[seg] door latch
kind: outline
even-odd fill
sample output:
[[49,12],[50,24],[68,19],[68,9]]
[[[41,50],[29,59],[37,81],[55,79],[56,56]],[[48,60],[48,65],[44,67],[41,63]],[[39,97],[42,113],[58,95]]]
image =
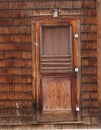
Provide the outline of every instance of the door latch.
[[37,46],[39,45],[36,43],[34,43],[35,48]]

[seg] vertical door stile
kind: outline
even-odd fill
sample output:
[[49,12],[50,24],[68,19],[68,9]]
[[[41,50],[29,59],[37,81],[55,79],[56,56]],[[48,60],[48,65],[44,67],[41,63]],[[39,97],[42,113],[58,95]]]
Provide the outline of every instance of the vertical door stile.
[[76,21],[73,20],[72,22],[73,32],[72,38],[73,40],[73,65],[75,69],[77,66],[77,51],[76,38],[75,40],[74,35],[76,32]]
[[[70,43],[70,51],[72,58],[72,69],[73,69],[73,60],[74,56],[73,55],[73,50],[72,52],[73,48],[73,38],[72,40],[73,31],[72,33],[73,29],[72,24],[70,27],[70,40],[71,38]],[[72,71],[73,71],[73,70],[72,70]]]
[[[81,56],[80,51],[81,50],[80,43],[80,20],[77,20],[76,28],[78,36],[77,40],[76,38],[77,50],[77,60],[78,58],[77,62],[77,66],[79,71],[78,70],[77,77],[77,93],[78,91],[77,98],[78,104],[77,104],[80,110],[80,88],[81,74],[81,68],[80,70],[81,63],[80,54]],[[80,112],[82,111],[79,111],[77,117],[78,115],[78,120],[81,120],[81,115],[80,117],[81,113]]]
[[[39,58],[40,60],[39,53],[40,39],[40,26],[38,21],[36,24],[36,91],[37,105],[37,110],[41,109],[40,108],[39,106],[40,102],[39,104],[40,100],[40,94],[39,96],[40,92],[40,80],[39,67]],[[38,122],[39,115],[38,110],[37,113],[37,120]]]
[[[74,67],[74,72],[73,81],[75,85],[75,88],[72,89],[74,89],[73,93],[74,91],[73,96],[75,101],[76,100],[75,102],[74,100],[74,107],[75,105],[74,110],[76,111],[76,115],[78,116],[78,111],[76,110],[78,106],[79,108],[78,101],[78,81],[77,80],[78,76],[78,72],[75,71],[75,68],[78,68],[78,64],[79,66],[78,62],[79,58],[78,60],[79,57],[76,56],[79,54],[77,54],[79,50],[78,49],[78,41],[77,43],[78,38],[75,38],[75,34],[79,33],[78,32],[77,27],[77,20],[76,20],[72,22],[73,30],[73,40],[74,38],[73,45],[73,51],[74,55],[73,53],[74,57],[73,59],[74,63],[73,65]],[[79,117],[77,117],[77,118],[78,118]]]
[[36,39],[36,24],[34,21],[31,26],[32,26],[32,37],[33,35],[32,40],[32,67],[33,65],[32,70],[32,74],[33,80],[32,78],[33,82],[32,80],[32,87],[33,85],[32,89],[33,93],[33,100],[35,105],[36,103],[36,49],[35,45]]
[[32,85],[33,99],[33,108],[34,112],[33,115],[33,119],[36,123],[37,119],[37,113],[36,115],[37,107],[36,109],[37,105],[37,95],[36,91],[37,93],[36,82],[37,84],[36,75],[36,44],[35,46],[36,40],[36,22],[32,22],[31,24],[32,30],[31,29],[32,35],[32,40],[31,38],[32,42]]

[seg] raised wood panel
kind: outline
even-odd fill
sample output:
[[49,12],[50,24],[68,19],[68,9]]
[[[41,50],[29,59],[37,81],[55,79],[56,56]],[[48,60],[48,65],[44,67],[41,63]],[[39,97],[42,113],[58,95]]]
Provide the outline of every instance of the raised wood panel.
[[54,77],[56,78],[42,78],[42,96],[43,102],[42,100],[43,104],[42,109],[42,113],[69,113],[71,110],[71,83],[70,79],[66,78],[58,78]]

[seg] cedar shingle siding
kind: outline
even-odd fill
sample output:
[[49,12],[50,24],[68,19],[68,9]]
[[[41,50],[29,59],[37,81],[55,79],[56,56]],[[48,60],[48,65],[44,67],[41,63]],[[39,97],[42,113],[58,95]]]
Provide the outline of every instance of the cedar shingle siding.
[[[44,13],[49,14],[54,7],[60,8],[62,13],[81,13],[80,19],[81,27],[80,25],[81,31],[80,29],[81,35],[80,33],[81,42],[80,40],[81,48],[81,100],[80,98],[81,106],[81,113],[82,121],[85,123],[81,125],[74,125],[74,128],[89,128],[95,127],[96,129],[98,123],[97,119],[98,107],[98,99],[97,76],[97,31],[96,8],[96,0],[39,0],[0,0],[0,125],[10,125],[10,124],[14,125],[25,124],[33,122],[35,110],[34,109],[34,104],[32,90],[32,57],[31,25],[31,21],[35,19],[30,15]],[[69,128],[69,125],[65,126]],[[58,128],[58,126],[55,127]]]

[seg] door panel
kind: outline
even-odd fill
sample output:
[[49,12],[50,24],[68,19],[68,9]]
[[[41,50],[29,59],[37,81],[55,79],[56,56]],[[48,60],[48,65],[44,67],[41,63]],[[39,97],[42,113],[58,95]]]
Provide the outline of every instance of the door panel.
[[70,44],[71,30],[71,26],[50,26],[52,27],[48,26],[42,26],[41,29],[42,29],[41,36],[41,48],[40,52],[41,50],[41,55],[68,55],[66,54],[70,53],[71,49],[70,49],[72,44]]
[[[67,118],[68,115],[70,120],[72,117],[73,119],[72,114],[71,95],[71,80],[69,78],[63,77],[43,77],[42,80],[42,113],[43,119],[47,118],[47,121],[52,120],[59,120],[57,121],[66,120]],[[54,119],[53,117],[54,115]]]
[[41,26],[41,30],[40,41],[41,45],[40,46],[40,71],[44,73],[60,72],[62,73],[66,72],[65,73],[69,71],[72,71],[72,46],[71,42],[72,42],[71,26],[55,26],[57,25],[53,26],[52,25],[50,26]]
[[42,78],[42,91],[43,107],[43,113],[47,113],[49,112],[56,113],[54,112],[59,113],[60,111],[60,113],[64,112],[62,113],[68,113],[68,111],[71,111],[71,83],[70,79],[66,78],[55,77],[54,79],[53,77],[51,78],[52,77],[48,78],[49,77],[45,78],[46,77]]
[[36,27],[34,28],[38,31],[36,31],[36,41],[38,46],[36,46],[35,53],[35,59],[34,63],[35,73],[36,97],[37,101],[37,119],[39,122],[42,121],[72,121],[77,119],[76,106],[77,104],[78,106],[77,97],[77,73],[73,72],[77,61],[76,60],[76,47],[74,37],[74,33],[76,33],[75,21],[70,20],[69,22],[54,21],[52,22],[46,21],[36,22]]

